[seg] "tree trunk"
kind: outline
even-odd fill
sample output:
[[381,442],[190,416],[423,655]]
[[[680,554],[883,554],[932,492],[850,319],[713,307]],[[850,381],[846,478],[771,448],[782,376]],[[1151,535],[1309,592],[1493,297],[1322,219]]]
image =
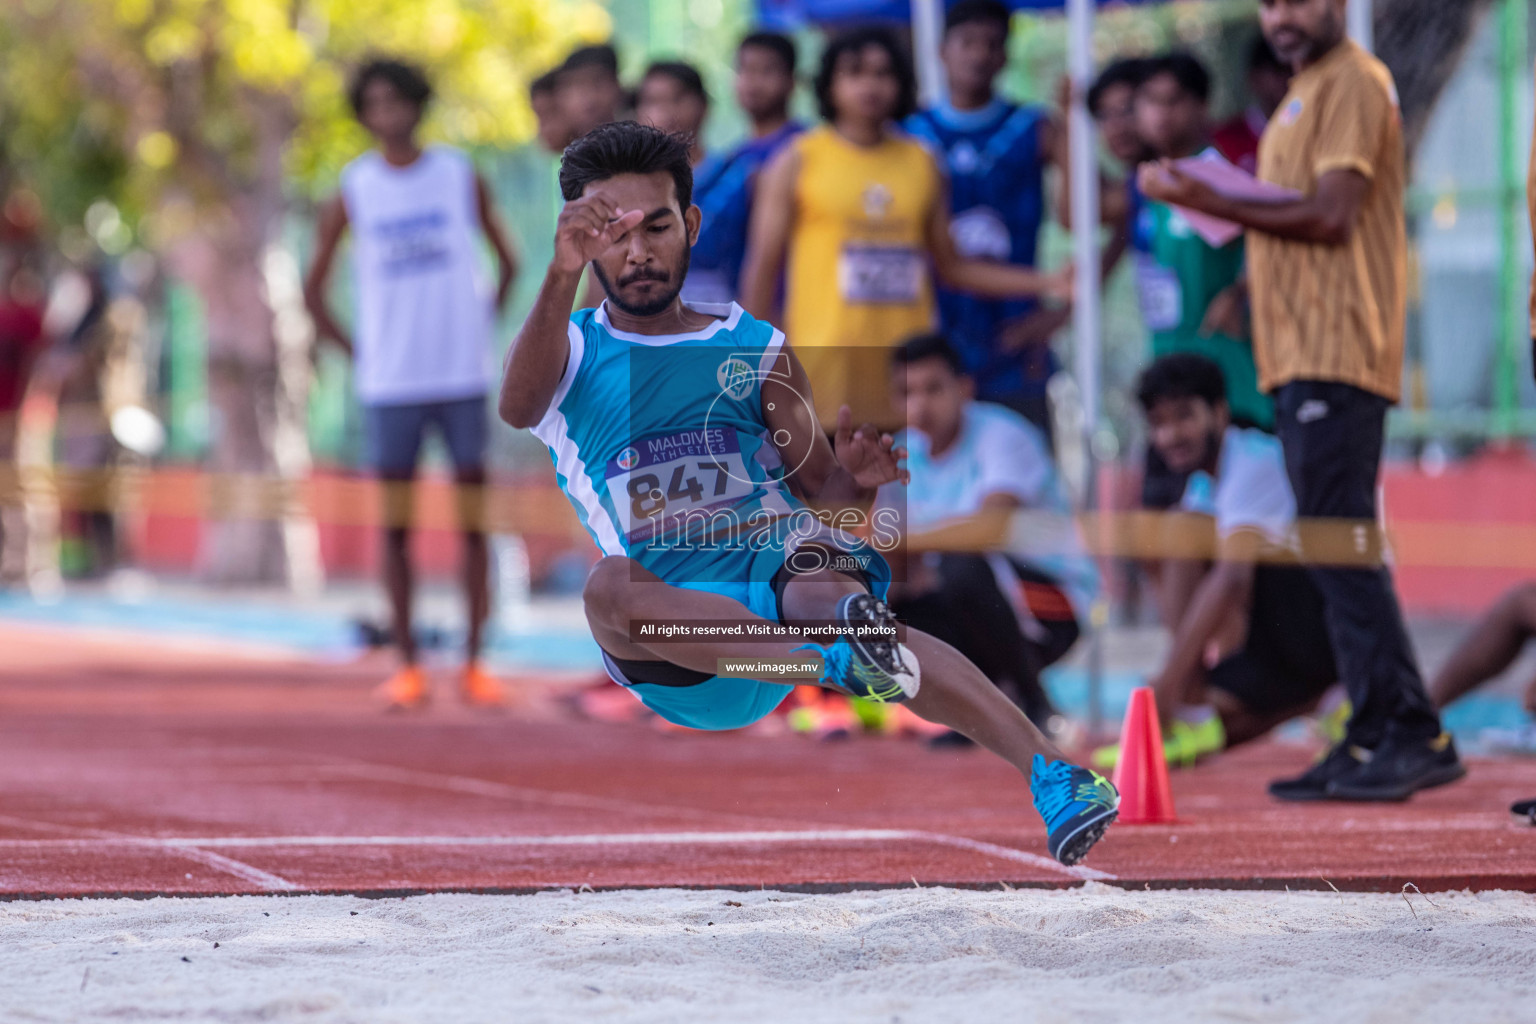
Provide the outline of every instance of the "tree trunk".
[[249,177],[209,172],[208,179],[222,179],[224,200],[220,206],[199,205],[194,229],[172,247],[171,268],[197,291],[205,308],[211,436],[209,500],[199,559],[199,572],[207,581],[228,585],[285,584],[300,591],[316,591],[322,582],[317,530],[299,503],[296,487],[310,472],[305,420],[311,340],[301,301],[296,262],[279,248],[278,237],[285,208],[282,153],[294,124],[291,106],[281,97],[248,91],[242,105],[255,132],[256,146]]
[[261,235],[252,237],[233,215],[223,222],[203,225],[177,245],[172,257],[173,271],[196,290],[204,305],[208,352],[208,390],[210,406],[210,451],[206,466],[210,481],[198,566],[199,576],[220,584],[262,584],[286,582],[283,536],[267,495],[267,483],[278,478],[273,442],[277,429],[278,365],[273,313],[264,295]]
[[1399,93],[1404,120],[1405,141],[1411,160],[1437,100],[1462,60],[1463,54],[1483,15],[1493,7],[1495,0],[1377,0],[1375,15],[1376,52],[1393,72]]

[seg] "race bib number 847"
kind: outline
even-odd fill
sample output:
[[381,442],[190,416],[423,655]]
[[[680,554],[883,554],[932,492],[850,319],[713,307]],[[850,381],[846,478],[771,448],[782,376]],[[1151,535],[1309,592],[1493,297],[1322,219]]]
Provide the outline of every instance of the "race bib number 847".
[[702,428],[644,439],[621,451],[605,468],[606,486],[628,543],[641,543],[655,536],[668,522],[691,513],[729,506],[752,494],[756,486],[749,477],[734,430],[719,428]]

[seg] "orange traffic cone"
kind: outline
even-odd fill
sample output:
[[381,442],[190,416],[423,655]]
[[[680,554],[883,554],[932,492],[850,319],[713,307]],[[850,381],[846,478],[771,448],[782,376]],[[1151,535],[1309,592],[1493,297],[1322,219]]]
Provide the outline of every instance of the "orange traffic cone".
[[1119,760],[1112,780],[1120,795],[1119,824],[1153,824],[1174,822],[1176,818],[1153,689],[1140,686],[1132,692],[1123,725]]

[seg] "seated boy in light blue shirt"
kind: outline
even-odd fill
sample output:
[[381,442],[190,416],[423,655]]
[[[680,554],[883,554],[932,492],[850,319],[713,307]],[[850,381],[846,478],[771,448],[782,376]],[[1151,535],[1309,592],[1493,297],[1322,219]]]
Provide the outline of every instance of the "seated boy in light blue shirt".
[[998,404],[975,401],[973,385],[956,350],[940,335],[918,335],[893,352],[892,394],[908,426],[896,440],[907,448],[911,483],[884,487],[878,501],[898,514],[906,557],[906,581],[892,592],[897,615],[916,628],[936,633],[971,659],[1042,728],[1055,714],[1039,680],[1041,671],[1064,656],[1076,642],[1099,585],[1096,568],[1084,549],[1072,509],[1041,432],[1021,415]]

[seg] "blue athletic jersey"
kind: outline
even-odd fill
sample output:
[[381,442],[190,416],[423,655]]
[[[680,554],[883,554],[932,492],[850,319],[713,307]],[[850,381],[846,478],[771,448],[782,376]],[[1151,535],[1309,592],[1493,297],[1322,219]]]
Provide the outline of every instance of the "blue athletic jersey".
[[682,295],[687,302],[726,303],[738,298],[739,278],[744,260],[751,213],[752,191],[757,174],[770,159],[805,126],[792,122],[771,135],[746,141],[728,154],[708,156],[695,171],[693,199],[703,215],[699,238],[692,251],[690,269]]
[[[1044,171],[1041,136],[1049,117],[1043,108],[996,101],[976,111],[958,111],[946,104],[916,113],[905,122],[907,130],[930,145],[947,169],[951,197],[952,235],[961,256],[1035,267],[1039,235],[1045,212]],[[962,354],[977,385],[978,397],[994,400],[1044,394],[1047,379],[1060,365],[1046,346],[1025,354],[1002,353],[996,336],[1004,321],[1029,313],[1037,306],[1033,299],[991,300],[943,290],[938,296],[943,329]]]
[[608,555],[627,555],[668,582],[726,580],[743,575],[743,555],[755,552],[759,527],[804,507],[788,488],[777,448],[770,441],[761,401],[761,383],[776,367],[785,340],[781,332],[735,305],[694,307],[721,318],[698,332],[666,336],[635,335],[612,328],[605,306],[572,314],[568,334],[570,354],[554,399],[533,433],[549,447],[560,485],[598,547]]

